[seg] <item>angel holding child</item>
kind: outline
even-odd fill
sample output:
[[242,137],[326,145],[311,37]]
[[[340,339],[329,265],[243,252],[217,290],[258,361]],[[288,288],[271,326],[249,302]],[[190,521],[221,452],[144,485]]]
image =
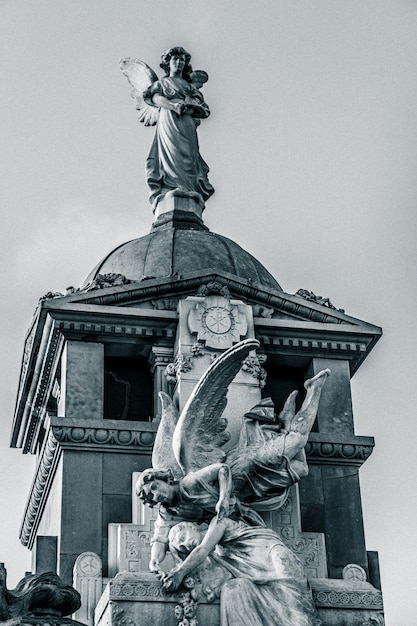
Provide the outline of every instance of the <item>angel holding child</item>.
[[156,133],[147,160],[146,171],[151,203],[155,209],[163,199],[175,196],[193,199],[202,210],[207,199],[213,194],[214,190],[208,179],[209,168],[200,154],[196,129],[201,119],[209,117],[210,111],[199,88],[209,79],[207,73],[201,70],[192,71],[191,56],[183,47],[175,46],[162,55],[160,66],[166,75],[159,79],[153,70],[145,63],[137,59],[129,58],[122,59],[120,63],[121,68],[133,88],[131,95],[135,100],[139,120],[146,126],[156,125]]

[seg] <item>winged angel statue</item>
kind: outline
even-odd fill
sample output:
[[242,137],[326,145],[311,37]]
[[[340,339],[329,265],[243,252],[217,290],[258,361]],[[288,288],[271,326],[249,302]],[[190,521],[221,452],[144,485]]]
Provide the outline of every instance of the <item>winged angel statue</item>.
[[[221,594],[222,626],[246,624],[264,626],[270,624],[312,626],[320,623],[317,618],[301,563],[272,530],[268,529],[257,511],[275,509],[284,504],[290,486],[308,473],[304,448],[315,419],[322,388],[330,372],[326,369],[305,382],[306,396],[300,410],[296,413],[295,402],[297,391],[291,393],[276,420],[271,399],[264,400],[246,414],[238,446],[226,453],[222,446],[228,441],[227,420],[222,415],[226,405],[228,387],[240,369],[243,359],[260,344],[257,340],[249,339],[236,344],[215,360],[197,384],[180,416],[168,395],[160,392],[163,409],[152,456],[153,468],[142,472],[136,487],[137,495],[150,506],[160,504],[152,542],[150,569],[159,575],[167,592],[176,590],[187,575],[197,569],[205,585],[204,593],[209,600]],[[159,572],[159,566],[169,548],[178,564],[168,573]],[[248,610],[252,621],[247,621]]]
[[210,115],[209,109],[199,88],[208,80],[208,74],[202,70],[192,71],[191,56],[184,48],[178,46],[170,49],[162,55],[160,66],[166,74],[160,80],[152,69],[143,61],[132,58],[125,58],[120,61],[120,67],[133,89],[131,94],[135,102],[139,120],[146,126],[156,125],[156,133],[147,160],[147,181],[150,192],[150,201],[155,209],[160,201],[167,197],[177,196],[194,199],[200,208],[204,208],[205,201],[215,192],[208,179],[209,168],[200,155],[196,129],[202,119]]

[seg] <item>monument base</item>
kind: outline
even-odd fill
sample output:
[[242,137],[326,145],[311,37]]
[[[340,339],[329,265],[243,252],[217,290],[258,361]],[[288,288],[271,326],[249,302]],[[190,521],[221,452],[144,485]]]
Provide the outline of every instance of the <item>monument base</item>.
[[[135,576],[121,573],[108,583],[96,608],[94,626],[178,626],[179,620],[176,615],[176,607],[182,605],[184,598],[184,592],[168,594],[163,591],[161,584],[153,573],[142,573]],[[219,601],[212,603],[202,603],[197,606],[197,618],[199,626],[216,626],[220,624],[219,617]]]
[[[183,593],[166,594],[162,589],[162,585],[153,573],[141,573],[136,575],[120,573],[109,582],[97,606],[95,614],[95,626],[154,626],[178,626],[179,620],[176,615],[176,608],[183,600]],[[382,593],[369,583],[335,579],[313,579],[311,585],[314,599],[323,626],[384,626]],[[219,601],[211,603],[198,603],[196,614],[199,626],[220,626]]]
[[163,198],[158,200],[154,209],[154,214],[155,218],[158,218],[164,214],[174,211],[180,211],[195,214],[201,221],[204,208],[204,202],[200,194],[193,192],[187,192],[179,189],[168,192]]

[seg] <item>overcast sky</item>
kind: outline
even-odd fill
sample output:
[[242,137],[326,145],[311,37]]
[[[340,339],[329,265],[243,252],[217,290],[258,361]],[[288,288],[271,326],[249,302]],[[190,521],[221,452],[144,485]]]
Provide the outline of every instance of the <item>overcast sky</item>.
[[192,53],[193,67],[207,70],[211,78],[203,89],[213,114],[199,128],[201,152],[208,163],[216,193],[208,202],[204,220],[210,229],[231,238],[254,255],[271,271],[286,292],[293,293],[302,287],[326,297],[348,314],[383,327],[385,334],[352,381],[356,434],[376,436],[376,450],[360,471],[367,549],[379,551],[388,626],[415,626],[416,484],[417,418],[415,414],[416,342],[417,67],[417,2],[413,0],[194,0],[173,2],[169,0],[0,0],[0,34],[3,44],[0,131],[4,147],[1,168],[1,246],[3,277],[0,390],[1,412],[1,497],[0,560],[6,563],[13,586],[29,567],[28,552],[18,544],[18,533],[35,461],[8,447],[24,337],[38,298],[48,291],[64,291],[68,285],[79,286],[97,262],[120,243],[148,233],[153,220],[144,179],[144,164],[154,131],[138,124],[128,84],[118,68],[119,57],[136,56],[158,70],[160,54],[172,45],[182,45]]

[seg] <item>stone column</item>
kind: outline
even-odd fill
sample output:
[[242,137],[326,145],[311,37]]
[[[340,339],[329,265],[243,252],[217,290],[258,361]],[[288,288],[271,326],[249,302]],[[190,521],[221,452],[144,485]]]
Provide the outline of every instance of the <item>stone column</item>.
[[153,346],[149,357],[149,361],[151,368],[151,373],[153,377],[154,387],[153,401],[154,415],[154,421],[160,419],[160,405],[158,395],[159,391],[163,391],[169,395],[169,386],[165,371],[168,364],[172,362],[173,358],[173,349],[169,347],[156,345]]
[[319,432],[325,433],[342,434],[354,434],[354,429],[350,379],[350,369],[349,362],[346,360],[313,358],[306,372],[306,378],[310,378],[325,368],[329,368],[331,372],[321,393],[320,403],[317,416],[318,428]]
[[[336,458],[331,462],[326,458],[326,463],[310,467],[310,474],[300,484],[304,530],[324,532],[326,539],[326,545],[329,576],[333,578],[340,578],[343,568],[350,563],[355,563],[368,570],[362,515],[358,468],[351,465],[343,464]],[[349,362],[342,360],[313,358],[306,374],[306,378],[313,376],[323,369],[329,368],[331,373],[323,389],[317,416],[318,431],[332,440],[335,444],[347,438],[355,440],[351,395]]]
[[58,416],[98,419],[103,419],[104,377],[104,344],[76,341],[66,341],[61,361],[61,391],[58,406]]
[[103,533],[108,531],[103,528],[103,453],[84,450],[68,450],[63,453],[62,506],[59,556],[59,575],[70,584],[72,580],[74,562],[80,554],[87,551],[102,554]]

